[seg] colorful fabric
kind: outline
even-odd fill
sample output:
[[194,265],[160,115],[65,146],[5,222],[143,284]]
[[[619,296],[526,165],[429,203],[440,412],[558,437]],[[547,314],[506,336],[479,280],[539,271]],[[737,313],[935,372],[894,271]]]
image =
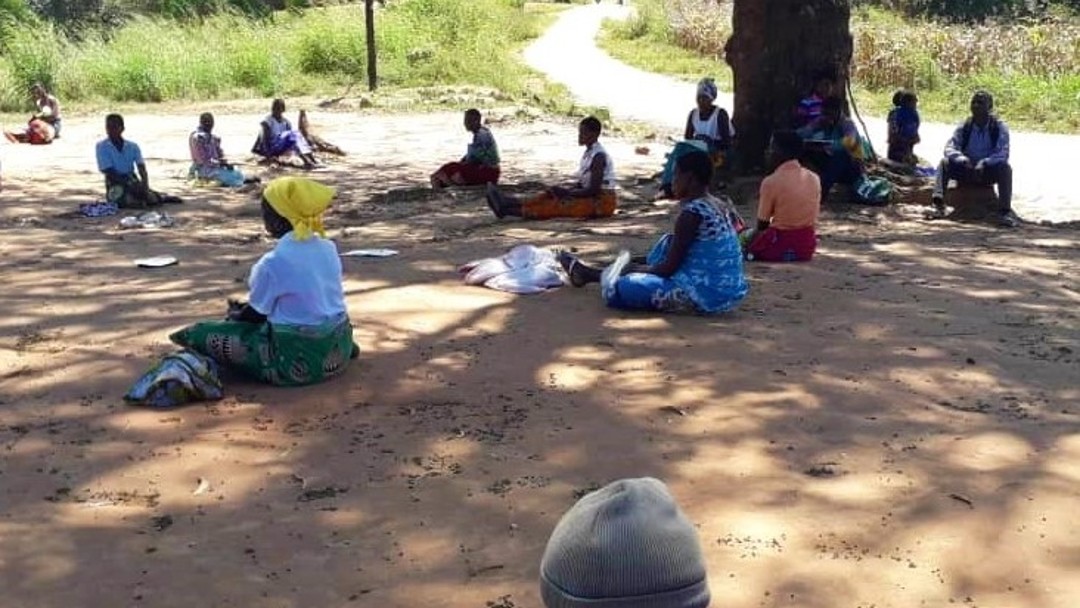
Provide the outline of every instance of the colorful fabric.
[[162,198],[161,194],[150,189],[133,174],[119,176],[119,181],[106,177],[106,201],[122,209],[144,209],[162,204]]
[[[682,212],[696,214],[702,219],[697,235],[679,269],[671,276],[666,278],[644,273],[630,273],[619,278],[607,303],[614,308],[712,314],[731,310],[748,295],[749,287],[743,272],[743,256],[737,236],[724,209],[725,205],[712,196],[681,203]],[[666,258],[673,236],[669,234],[660,238],[647,256],[648,265],[658,264]]]
[[435,175],[444,175],[447,179],[456,184],[467,185],[481,185],[489,183],[497,183],[501,174],[500,167],[464,162],[454,162],[443,165]]
[[246,179],[243,173],[239,170],[222,167],[218,167],[208,171],[200,171],[197,166],[193,164],[189,170],[189,177],[193,177],[206,182],[216,183],[218,185],[230,188],[235,188],[244,185]]
[[219,378],[217,364],[213,359],[191,351],[186,350],[181,352],[168,355],[137,380],[133,386],[124,396],[125,401],[137,405],[144,405],[161,408],[178,406],[189,402],[221,399],[224,395],[223,386]]
[[717,86],[712,78],[704,78],[698,82],[697,89],[697,97],[705,97],[711,101],[714,101],[718,95],[718,90]]
[[145,163],[140,148],[134,141],[123,140],[119,148],[107,138],[96,143],[96,158],[99,171],[105,172],[110,170],[122,176],[134,175],[136,171],[136,166]]
[[344,318],[347,313],[343,287],[343,270],[337,248],[333,241],[317,237],[301,240],[296,239],[292,231],[279,239],[273,250],[264,254],[252,268],[249,277],[249,303],[255,310],[268,318],[272,324],[316,326]]
[[79,212],[82,216],[90,218],[105,217],[117,215],[119,207],[114,203],[107,202],[102,202],[84,203],[79,205]]
[[796,109],[796,128],[804,127],[816,121],[822,114],[824,99],[815,93],[801,100]]
[[306,240],[314,234],[325,236],[322,217],[336,193],[334,189],[313,180],[299,177],[286,176],[272,180],[264,190],[263,195],[275,211],[291,223],[296,240]]
[[799,130],[799,135],[806,139],[831,142],[831,152],[837,152],[846,151],[853,159],[862,160],[865,156],[865,147],[857,128],[852,120],[842,115],[836,124],[826,124],[825,117],[820,117],[812,123]]
[[747,248],[747,259],[766,262],[782,262],[805,261],[811,260],[816,250],[816,235],[814,226],[788,230],[771,227],[762,232],[755,235]]
[[304,386],[318,383],[341,374],[347,367],[354,347],[351,323],[346,319],[337,323],[313,327],[306,327],[233,321],[215,321],[198,323],[169,335],[172,342],[212,358],[222,366],[261,381],[278,386]]
[[[285,118],[278,120],[272,115],[268,115],[261,123],[265,130],[261,131],[252,149],[253,153],[266,157],[277,157],[293,152],[300,154],[310,154],[313,150],[305,137],[298,131],[294,130],[289,120]],[[268,132],[269,139],[265,140]]]
[[614,191],[606,190],[593,197],[581,197],[566,199],[561,199],[548,192],[544,192],[529,200],[522,203],[522,218],[538,220],[560,218],[594,218],[609,217],[613,215],[617,206],[617,196]]
[[791,230],[814,226],[817,222],[820,210],[821,194],[821,183],[819,177],[811,171],[805,168],[796,160],[789,160],[781,165],[761,182],[757,220],[770,222],[770,226],[783,230]]
[[709,153],[709,147],[704,141],[692,140],[685,140],[675,144],[671,152],[668,153],[661,177],[660,185],[665,191],[669,191],[673,183],[676,164],[681,157],[693,152],[702,152]]
[[189,138],[189,149],[193,165],[192,169],[195,175],[201,179],[214,181],[226,187],[238,187],[244,183],[244,175],[237,169],[226,167],[223,163],[224,155],[221,145],[221,138],[200,128],[192,132]]
[[472,143],[468,146],[466,154],[462,161],[464,164],[472,164],[495,168],[497,169],[500,163],[500,157],[497,145],[491,131],[486,127],[481,126],[474,134]]

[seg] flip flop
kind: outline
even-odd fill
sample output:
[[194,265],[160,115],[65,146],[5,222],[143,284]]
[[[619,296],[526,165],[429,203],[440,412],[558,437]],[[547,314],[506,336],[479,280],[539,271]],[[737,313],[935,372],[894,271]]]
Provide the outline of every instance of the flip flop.
[[502,219],[505,217],[505,213],[502,209],[502,200],[501,195],[494,184],[489,182],[486,188],[486,193],[485,197],[488,205],[491,210],[498,219]]
[[616,285],[624,270],[629,264],[631,260],[631,253],[626,250],[622,250],[619,254],[614,262],[602,271],[600,280],[601,288],[601,295],[605,302],[609,301],[615,296],[616,290]]

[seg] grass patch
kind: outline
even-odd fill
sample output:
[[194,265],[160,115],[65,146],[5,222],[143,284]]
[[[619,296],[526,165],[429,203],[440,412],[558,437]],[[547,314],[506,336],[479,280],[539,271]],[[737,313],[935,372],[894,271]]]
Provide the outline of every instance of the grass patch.
[[[905,87],[918,91],[923,119],[954,123],[967,116],[971,92],[982,87],[995,93],[997,109],[1013,128],[1068,133],[1080,132],[1080,23],[1068,20],[1045,24],[995,24],[964,26],[906,19],[881,9],[858,9],[851,20],[855,46],[853,65],[855,99],[863,112],[883,116],[891,107],[891,97],[896,88]],[[721,58],[730,27],[730,7],[707,0],[637,0],[638,15],[626,22],[605,22],[600,45],[617,58],[638,68],[691,80],[711,73],[722,87],[731,91],[731,71]]]
[[730,67],[725,64],[719,51],[697,50],[690,38],[684,36],[685,30],[675,29],[663,3],[656,0],[643,0],[635,3],[636,14],[625,20],[605,20],[598,41],[599,46],[613,57],[630,65],[652,72],[667,74],[689,81],[696,81],[706,76],[712,76],[722,89],[731,90],[733,80]]
[[[138,16],[116,31],[70,39],[61,30],[42,23],[4,29],[0,65],[0,111],[23,111],[29,108],[28,86],[37,80],[47,83],[69,107],[74,101],[94,106],[111,102],[192,101],[223,98],[319,95],[354,85],[358,91],[366,89],[366,52],[362,3],[283,13],[262,20],[238,14],[219,14],[191,22]],[[518,0],[397,0],[376,11],[376,30],[380,89],[470,85],[493,88],[513,98],[537,100],[549,108],[568,104],[566,90],[552,86],[522,64],[516,53],[554,18],[551,7],[527,6]]]

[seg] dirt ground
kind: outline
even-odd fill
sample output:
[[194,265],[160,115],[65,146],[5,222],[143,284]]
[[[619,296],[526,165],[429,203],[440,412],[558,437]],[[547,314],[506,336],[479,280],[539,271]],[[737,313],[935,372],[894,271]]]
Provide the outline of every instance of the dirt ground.
[[[288,391],[230,379],[224,401],[165,411],[126,407],[120,396],[169,345],[167,335],[184,324],[222,315],[225,297],[243,297],[246,270],[268,247],[252,196],[186,185],[186,134],[196,123],[192,112],[128,116],[128,136],[143,145],[155,187],[185,197],[171,230],[119,230],[116,218],[82,219],[72,212],[101,193],[91,148],[102,132],[101,119],[69,119],[63,139],[52,147],[5,146],[0,215],[0,305],[0,606],[17,607],[215,606],[536,607],[539,556],[558,517],[587,491],[619,477],[653,475],[666,481],[701,534],[715,607],[890,608],[933,607],[1068,608],[1080,602],[1080,332],[1077,229],[1030,226],[1011,232],[976,224],[919,221],[919,208],[829,209],[823,217],[820,255],[809,265],[750,265],[751,295],[736,313],[715,318],[620,313],[603,308],[595,286],[521,298],[460,284],[455,266],[525,242],[576,247],[586,256],[610,257],[620,248],[644,249],[670,220],[670,207],[646,202],[662,148],[654,141],[607,139],[623,183],[623,211],[606,221],[529,223],[491,218],[476,190],[433,195],[422,188],[435,165],[461,155],[467,138],[457,113],[383,116],[357,112],[316,113],[322,135],[352,153],[318,176],[341,190],[327,225],[341,248],[393,247],[402,254],[385,260],[345,259],[347,297],[363,356],[344,376],[317,387]],[[495,124],[508,181],[546,181],[574,169],[579,153],[572,123],[519,120]],[[244,161],[262,106],[214,106],[227,152]],[[153,271],[134,267],[135,257],[177,255],[180,265]]]

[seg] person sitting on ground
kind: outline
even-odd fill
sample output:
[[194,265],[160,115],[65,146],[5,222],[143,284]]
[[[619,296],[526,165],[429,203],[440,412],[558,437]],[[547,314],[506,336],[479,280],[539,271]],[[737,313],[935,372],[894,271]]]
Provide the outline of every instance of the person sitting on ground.
[[939,165],[932,197],[934,209],[930,217],[937,218],[946,216],[944,193],[950,179],[954,179],[961,185],[996,185],[1001,209],[1000,224],[1005,227],[1016,227],[1020,221],[1012,209],[1012,169],[1009,163],[1010,139],[1008,126],[993,113],[993,97],[989,92],[980,90],[975,93],[970,103],[971,117],[958,127],[945,147],[945,157]]
[[105,120],[107,137],[96,144],[96,157],[98,168],[105,175],[106,200],[120,208],[144,208],[166,203],[178,203],[183,202],[178,197],[165,195],[150,189],[148,173],[139,146],[134,142],[123,138],[125,126],[123,117],[119,114],[108,114]]
[[661,178],[660,192],[669,199],[672,195],[671,188],[675,164],[682,155],[695,150],[705,150],[710,154],[716,167],[724,167],[728,162],[733,142],[734,132],[728,112],[714,103],[719,93],[713,78],[704,78],[698,83],[696,100],[697,106],[688,114],[685,132],[685,141],[677,143],[667,159]]
[[803,139],[809,166],[820,176],[822,201],[827,197],[833,185],[837,183],[853,185],[864,177],[864,148],[862,139],[853,121],[843,114],[843,100],[838,97],[830,97],[823,103],[821,116],[797,132]]
[[821,117],[825,100],[835,96],[836,82],[834,74],[826,69],[815,74],[813,87],[808,95],[800,100],[795,110],[794,125],[796,129],[809,125]]
[[258,181],[257,179],[245,180],[243,173],[227,162],[221,144],[221,137],[212,133],[215,123],[213,115],[209,112],[199,115],[199,126],[189,135],[189,148],[192,161],[191,174],[202,180],[212,181],[226,187],[238,187],[244,184]]
[[445,164],[431,176],[430,180],[433,188],[438,189],[455,185],[481,185],[489,183],[497,183],[500,175],[500,160],[498,148],[491,131],[483,125],[481,113],[476,109],[470,109],[465,112],[464,125],[467,131],[473,133],[473,141],[468,146],[466,154],[460,161]]
[[699,151],[684,155],[677,161],[673,189],[680,202],[673,232],[660,238],[647,256],[644,265],[626,265],[627,255],[620,255],[620,260],[607,270],[587,266],[568,252],[560,252],[559,259],[574,286],[580,287],[593,282],[601,282],[603,296],[608,306],[621,309],[710,314],[729,311],[741,302],[750,289],[743,272],[743,258],[740,243],[731,219],[733,210],[730,201],[712,196],[707,192],[713,169],[711,160],[706,153]]
[[540,564],[540,592],[545,608],[705,608],[711,603],[705,562],[697,530],[682,511],[664,483],[654,478],[620,479],[584,496],[561,517],[547,542]]
[[55,138],[55,132],[52,126],[43,120],[35,117],[29,120],[26,127],[21,131],[4,131],[4,137],[12,143],[22,143],[34,145],[43,145],[50,144]]
[[294,128],[289,120],[283,116],[286,108],[284,99],[277,98],[273,100],[270,113],[260,124],[260,134],[251,152],[270,160],[284,155],[294,153],[298,155],[304,164],[304,169],[310,169],[316,167],[318,163],[308,142],[302,133]]
[[523,201],[502,194],[494,184],[488,184],[487,202],[496,217],[516,216],[528,219],[575,218],[597,218],[613,216],[617,205],[616,186],[614,166],[610,156],[598,140],[603,127],[597,118],[591,116],[582,120],[578,129],[578,143],[586,148],[579,167],[577,182],[564,186],[553,186],[533,198]]
[[47,91],[43,84],[39,83],[35,83],[31,88],[31,93],[38,111],[31,119],[39,119],[47,123],[52,127],[54,134],[54,138],[60,138],[62,126],[61,108],[58,99]]
[[263,191],[261,205],[265,230],[279,242],[252,267],[248,281],[249,301],[245,304],[230,302],[227,320],[197,323],[170,335],[171,342],[210,357],[223,366],[264,382],[281,386],[299,386],[317,383],[342,373],[359,352],[353,341],[353,332],[344,298],[342,266],[335,243],[325,238],[322,217],[335,194],[333,189],[315,181],[297,177],[281,177],[271,181]]
[[756,230],[747,248],[747,259],[769,262],[810,261],[816,249],[815,226],[819,215],[821,199],[819,177],[799,163],[803,148],[801,138],[794,131],[780,131],[773,134],[771,152],[774,172],[761,181]]
[[893,97],[894,108],[889,112],[887,120],[888,126],[888,158],[895,162],[913,166],[919,162],[913,151],[915,145],[920,142],[919,130],[921,121],[917,108],[918,99],[915,93],[905,90],[900,90],[895,93]]
[[30,90],[38,111],[29,120],[26,128],[20,132],[4,132],[5,137],[13,143],[27,143],[37,145],[50,144],[54,139],[59,138],[62,124],[59,103],[55,96],[49,94],[41,83],[35,83]]

